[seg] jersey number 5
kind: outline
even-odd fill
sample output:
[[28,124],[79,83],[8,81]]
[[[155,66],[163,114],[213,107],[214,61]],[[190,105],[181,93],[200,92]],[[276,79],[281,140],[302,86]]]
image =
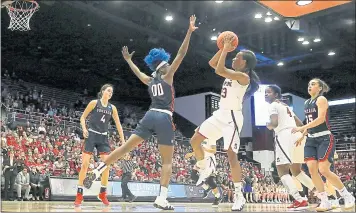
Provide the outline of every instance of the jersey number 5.
[[156,96],[162,96],[164,94],[163,90],[162,85],[160,82],[159,84],[155,84],[151,86],[152,95],[155,97]]

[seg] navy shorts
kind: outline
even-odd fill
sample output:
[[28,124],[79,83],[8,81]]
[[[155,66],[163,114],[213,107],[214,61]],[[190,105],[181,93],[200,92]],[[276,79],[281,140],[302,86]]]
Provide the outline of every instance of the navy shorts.
[[146,140],[150,137],[155,133],[157,136],[158,144],[164,145],[168,145],[173,146],[174,144],[174,132],[175,128],[173,123],[172,118],[169,114],[162,112],[150,110],[148,111],[147,111],[145,115],[140,121],[133,133],[134,134]]
[[328,135],[326,135],[318,137],[312,138],[314,137],[307,137],[304,149],[304,155],[305,161],[312,160],[323,161],[327,160],[331,163],[333,163],[333,159],[335,151],[335,147],[334,138],[332,134]]
[[251,185],[245,185],[244,192],[249,193],[253,192],[252,191],[252,189]]
[[83,152],[89,154],[93,154],[94,150],[95,147],[100,155],[106,154],[108,154],[112,151],[111,150],[108,140],[108,136],[88,131],[88,137],[89,138],[85,139],[83,150]]

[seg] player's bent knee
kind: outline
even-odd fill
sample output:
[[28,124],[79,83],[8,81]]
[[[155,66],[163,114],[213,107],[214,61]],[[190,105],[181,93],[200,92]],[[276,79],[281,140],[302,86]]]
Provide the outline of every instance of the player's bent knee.
[[331,173],[330,169],[328,167],[324,166],[319,166],[319,171],[324,177],[328,177]]
[[196,131],[190,141],[191,145],[194,146],[199,146],[201,145],[201,141],[202,143],[206,138],[201,134],[197,131]]
[[211,176],[207,179],[207,184],[209,185],[211,189],[213,189],[217,188],[217,183],[216,185],[215,177]]

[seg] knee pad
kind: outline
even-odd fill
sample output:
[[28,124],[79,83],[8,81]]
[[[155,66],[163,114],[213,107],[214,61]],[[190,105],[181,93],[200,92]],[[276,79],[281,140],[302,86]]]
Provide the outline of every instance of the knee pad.
[[193,169],[191,173],[191,177],[195,184],[197,182],[199,178],[198,171]]
[[206,181],[206,183],[211,187],[209,188],[213,189],[217,188],[216,180],[214,179],[217,179],[213,176],[210,176]]

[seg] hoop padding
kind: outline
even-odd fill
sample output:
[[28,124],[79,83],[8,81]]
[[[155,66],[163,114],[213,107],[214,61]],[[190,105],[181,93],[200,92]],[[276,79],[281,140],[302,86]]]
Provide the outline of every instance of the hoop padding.
[[10,17],[10,24],[8,28],[9,29],[13,31],[15,30],[22,31],[27,31],[31,30],[30,27],[29,23],[32,16],[39,8],[38,2],[34,1],[29,1],[21,0],[19,1],[15,1],[5,6],[7,10]]

